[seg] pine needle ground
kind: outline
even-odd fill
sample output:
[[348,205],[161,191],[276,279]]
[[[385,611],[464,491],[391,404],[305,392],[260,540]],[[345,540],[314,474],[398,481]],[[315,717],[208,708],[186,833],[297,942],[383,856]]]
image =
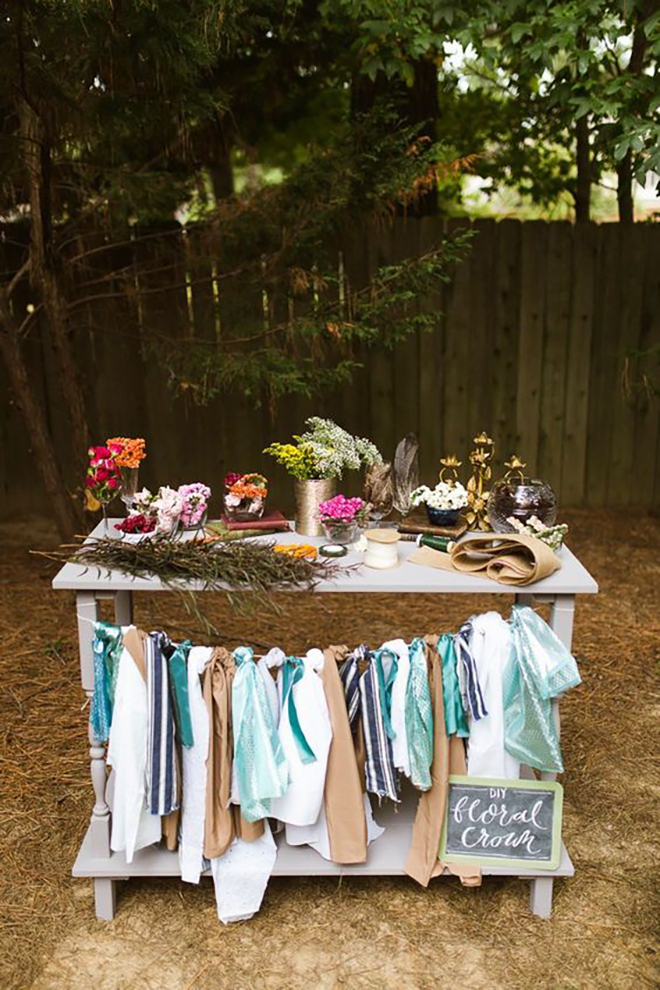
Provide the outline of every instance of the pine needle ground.
[[[70,870],[91,810],[86,720],[79,680],[72,595],[50,591],[53,564],[27,554],[27,546],[44,547],[48,534],[41,523],[32,528],[5,526],[0,532],[4,552],[0,561],[0,729],[0,860],[1,864],[0,985],[7,990],[86,990],[294,988],[428,988],[442,986],[518,990],[651,987],[658,984],[653,946],[657,945],[657,696],[654,691],[659,653],[658,608],[660,521],[645,515],[569,513],[570,544],[601,584],[601,594],[578,601],[574,643],[584,683],[564,701],[562,738],[566,768],[565,838],[578,871],[573,879],[556,882],[553,920],[546,922],[529,915],[527,882],[489,879],[479,891],[464,890],[455,880],[437,880],[426,892],[407,879],[337,880],[308,878],[271,880],[260,916],[227,929],[217,919],[210,881],[197,888],[173,880],[137,880],[121,885],[117,917],[110,925],[95,922],[91,881],[72,880]],[[208,614],[230,646],[250,640],[296,652],[317,643],[372,641],[453,627],[471,611],[494,606],[506,612],[507,597],[456,596],[452,598],[297,594],[281,597],[294,611],[243,617],[229,610],[221,595],[208,595]],[[146,627],[189,628],[190,620],[176,595],[136,596],[136,620]]]

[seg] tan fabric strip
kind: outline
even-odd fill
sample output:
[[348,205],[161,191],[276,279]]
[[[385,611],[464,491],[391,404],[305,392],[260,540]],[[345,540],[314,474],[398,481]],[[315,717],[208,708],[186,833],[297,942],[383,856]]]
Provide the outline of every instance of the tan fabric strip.
[[178,808],[169,814],[161,817],[161,825],[162,835],[165,839],[168,851],[175,851],[178,846],[178,828],[180,812]]
[[343,685],[337,665],[348,653],[348,647],[331,647],[324,651],[324,663],[321,676],[329,711],[333,735],[329,753],[324,794],[324,800],[331,854],[333,862],[345,864],[365,862],[367,857],[367,832],[362,789],[354,745],[347,712]]
[[435,646],[438,636],[425,637],[427,666],[429,673],[434,725],[433,761],[431,767],[432,787],[421,795],[413,825],[411,847],[404,871],[423,886],[427,886],[437,866],[440,840],[447,798],[449,767],[449,744],[445,727],[441,663]]
[[231,699],[234,670],[234,660],[225,648],[215,648],[204,673],[203,684],[203,693],[209,717],[209,746],[207,768],[206,812],[204,854],[209,859],[224,855],[237,834],[247,841],[252,841],[263,834],[263,822],[249,824],[243,819],[237,806],[230,806],[233,747],[231,719]]
[[204,855],[209,859],[223,855],[235,837],[233,818],[229,804],[231,781],[231,740],[230,736],[231,686],[233,662],[228,651],[222,648],[215,648],[205,670],[203,680],[203,694],[209,718],[209,748],[207,762],[207,782]]
[[132,626],[123,637],[123,645],[131,655],[145,683],[147,679],[146,670],[146,663],[144,651],[144,642],[147,637],[146,633]]

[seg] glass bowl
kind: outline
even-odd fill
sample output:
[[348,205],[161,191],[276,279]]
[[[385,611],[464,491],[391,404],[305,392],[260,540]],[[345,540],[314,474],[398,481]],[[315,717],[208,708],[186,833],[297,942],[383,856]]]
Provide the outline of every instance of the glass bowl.
[[557,515],[557,501],[554,491],[548,483],[538,479],[522,478],[505,478],[493,484],[488,501],[488,516],[491,527],[496,532],[515,532],[515,527],[506,521],[511,517],[525,525],[533,515],[548,527],[554,525]]

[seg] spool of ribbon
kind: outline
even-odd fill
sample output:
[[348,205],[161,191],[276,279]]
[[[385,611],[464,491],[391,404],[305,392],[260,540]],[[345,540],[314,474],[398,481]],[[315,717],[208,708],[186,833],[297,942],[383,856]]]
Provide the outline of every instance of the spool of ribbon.
[[398,532],[392,529],[372,529],[365,533],[368,545],[364,563],[375,569],[385,569],[397,566],[398,560],[397,544],[399,537]]

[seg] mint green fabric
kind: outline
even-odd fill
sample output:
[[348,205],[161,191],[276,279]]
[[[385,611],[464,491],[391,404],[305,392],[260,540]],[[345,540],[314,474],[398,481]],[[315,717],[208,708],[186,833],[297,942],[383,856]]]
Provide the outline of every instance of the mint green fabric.
[[457,658],[454,641],[454,636],[450,634],[444,634],[438,638],[437,650],[441,660],[442,672],[445,725],[447,736],[456,735],[466,739],[469,735],[469,731],[466,714],[463,708],[457,671]]
[[410,767],[410,779],[414,786],[423,791],[430,790],[432,782],[430,770],[433,757],[433,714],[426,655],[426,645],[423,639],[416,637],[409,646],[410,668],[405,699],[405,721]]
[[522,763],[545,772],[563,773],[563,763],[559,738],[553,716],[551,699],[581,681],[575,660],[551,629],[530,607],[514,605],[510,622],[512,637],[511,655],[504,673],[503,692],[506,750]]
[[304,668],[303,661],[297,657],[289,657],[284,662],[282,669],[282,705],[287,707],[289,722],[299,755],[302,763],[307,764],[315,762],[317,758],[302,729],[297,712],[293,687],[304,675]]
[[265,685],[254,661],[252,648],[240,646],[232,654],[237,668],[233,679],[232,692],[232,716],[234,740],[234,762],[242,815],[250,824],[270,815],[272,798],[279,797],[285,793],[288,783],[288,767],[268,700]]
[[174,704],[173,706],[178,738],[183,746],[190,749],[194,744],[193,731],[188,692],[187,660],[192,644],[190,640],[186,640],[175,648],[168,660],[170,686]]

